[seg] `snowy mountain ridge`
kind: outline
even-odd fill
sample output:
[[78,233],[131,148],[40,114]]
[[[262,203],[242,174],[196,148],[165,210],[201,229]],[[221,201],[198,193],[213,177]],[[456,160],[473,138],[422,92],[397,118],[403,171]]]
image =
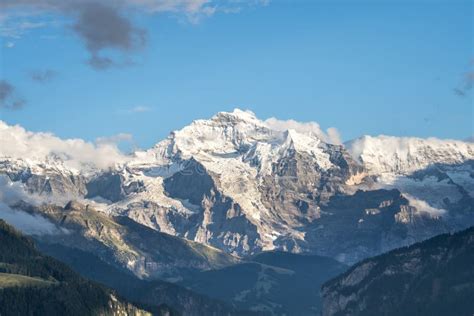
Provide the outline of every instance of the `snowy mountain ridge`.
[[29,193],[57,197],[82,200],[107,213],[127,216],[142,224],[163,232],[213,246],[236,255],[245,255],[273,249],[326,255],[349,262],[449,230],[461,228],[470,221],[474,194],[474,144],[460,141],[382,136],[365,136],[340,146],[334,131],[323,132],[317,124],[273,119],[259,120],[253,113],[236,109],[232,112],[221,112],[207,120],[197,120],[180,130],[174,131],[165,139],[147,150],[123,156],[113,144],[91,144],[78,139],[62,140],[51,134],[29,132],[18,126],[0,125],[0,138],[5,146],[0,147],[0,173],[8,176],[11,181],[21,181]]
[[435,138],[396,137],[383,135],[375,137],[366,136],[347,142],[346,146],[349,152],[369,170],[373,174],[380,174],[386,172],[401,174],[407,174],[434,164],[455,164],[462,163],[474,157],[474,147],[473,143],[456,140],[442,140]]
[[[296,130],[289,124],[289,130],[258,119],[252,112],[236,109],[232,112],[220,112],[208,120],[196,120],[182,129],[170,133],[169,137],[157,144],[149,150],[136,152],[131,155],[123,155],[113,144],[101,144],[97,145],[78,139],[61,139],[49,133],[41,133],[30,132],[18,125],[11,126],[0,120],[0,137],[3,143],[0,152],[0,159],[17,159],[19,164],[36,165],[40,168],[60,168],[64,165],[67,170],[77,173],[83,169],[118,167],[123,164],[135,166],[141,163],[167,164],[172,157],[187,159],[196,155],[207,155],[216,157],[228,155],[243,155],[248,162],[254,159],[264,161],[272,156],[282,155],[288,150],[307,152],[321,158],[321,166],[328,167],[329,163],[327,157],[318,148],[326,144],[317,130],[315,133],[301,123],[302,129]],[[350,154],[373,174],[388,172],[404,174],[415,171],[436,163],[451,164],[461,163],[474,157],[474,143],[457,140],[443,140],[435,138],[398,137],[382,135],[378,136],[365,135],[359,138],[346,142],[344,146]],[[101,161],[99,156],[106,156],[107,160]]]

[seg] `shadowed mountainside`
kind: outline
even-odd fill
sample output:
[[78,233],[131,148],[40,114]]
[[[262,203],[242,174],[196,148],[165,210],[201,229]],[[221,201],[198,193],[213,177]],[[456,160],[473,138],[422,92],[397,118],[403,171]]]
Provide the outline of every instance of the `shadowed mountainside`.
[[411,246],[397,249],[376,257],[367,259],[355,265],[348,271],[323,285],[322,289],[323,299],[323,316],[354,315],[462,315],[471,316],[474,311],[474,268],[474,227],[454,234],[443,234]]
[[[83,278],[64,264],[50,257],[45,256],[36,250],[32,240],[22,235],[2,220],[0,220],[0,314],[5,315],[115,315],[119,314],[138,315],[150,315],[147,311],[142,310],[118,297],[112,290]],[[157,314],[164,312],[166,308],[161,309],[157,308]]]

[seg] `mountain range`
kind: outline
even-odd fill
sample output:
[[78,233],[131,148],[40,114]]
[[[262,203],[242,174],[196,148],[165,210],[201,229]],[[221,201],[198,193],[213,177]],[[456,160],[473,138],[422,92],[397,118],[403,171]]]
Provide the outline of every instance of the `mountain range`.
[[[0,147],[0,216],[34,238],[41,248],[65,261],[72,255],[93,256],[94,260],[137,279],[137,288],[144,288],[142,282],[164,282],[187,298],[194,295],[190,302],[205,301],[231,314],[249,311],[278,314],[307,315],[320,311],[319,285],[345,270],[347,266],[399,247],[404,247],[440,234],[461,230],[474,225],[474,144],[464,141],[382,136],[366,136],[344,143],[325,133],[315,124],[272,119],[260,120],[251,112],[236,109],[232,112],[221,112],[206,120],[197,120],[180,130],[174,132],[151,148],[124,155],[111,144],[95,145],[77,139],[63,140],[50,134],[29,132],[20,127],[0,123],[0,136],[5,146]],[[163,291],[152,299],[142,299],[141,304],[162,303],[182,312],[190,311],[194,305],[166,298]],[[298,284],[315,299],[298,300],[298,295],[289,291],[285,299],[278,294]],[[77,265],[78,272],[116,289],[121,287],[111,282],[114,277],[99,277]],[[137,302],[137,297],[122,289],[124,295]],[[314,291],[306,291],[312,282]]]

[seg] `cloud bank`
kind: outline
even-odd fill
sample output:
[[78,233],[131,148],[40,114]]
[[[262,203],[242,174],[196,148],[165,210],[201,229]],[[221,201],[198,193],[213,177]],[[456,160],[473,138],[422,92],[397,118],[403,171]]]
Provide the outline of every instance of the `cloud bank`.
[[0,138],[2,142],[2,146],[0,146],[0,157],[8,157],[20,159],[41,160],[47,159],[52,160],[56,157],[62,158],[67,166],[72,168],[79,169],[90,167],[105,169],[119,163],[123,163],[127,161],[129,157],[121,153],[115,143],[104,141],[96,144],[79,139],[62,139],[50,133],[34,133],[26,130],[22,127],[17,125],[11,126],[0,120]]

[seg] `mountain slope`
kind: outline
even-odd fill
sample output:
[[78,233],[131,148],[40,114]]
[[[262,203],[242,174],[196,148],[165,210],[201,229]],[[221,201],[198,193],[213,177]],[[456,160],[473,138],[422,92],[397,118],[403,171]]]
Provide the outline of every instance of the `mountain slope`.
[[96,254],[103,260],[112,264],[128,269],[141,278],[149,278],[178,279],[190,272],[223,267],[238,262],[238,259],[211,247],[159,232],[137,223],[127,217],[114,217],[97,211],[92,207],[76,202],[69,202],[64,208],[52,205],[43,205],[36,207],[22,203],[17,204],[16,207],[24,211],[28,211],[34,214],[42,214],[53,223],[62,229],[66,233],[36,235],[36,239],[46,243],[57,243]]
[[323,285],[322,289],[323,297],[323,315],[327,316],[331,315],[472,315],[474,311],[474,272],[472,268],[474,261],[474,227],[458,233],[441,235],[420,243],[405,248],[401,248],[379,256],[365,260],[353,267],[347,272]]
[[5,315],[115,315],[119,314],[140,315],[149,315],[149,313],[138,308],[117,297],[114,292],[94,283],[84,279],[63,264],[49,257],[43,255],[36,250],[31,240],[23,236],[2,220],[0,220],[0,314]]
[[227,302],[241,309],[248,309],[262,313],[267,312],[273,315],[315,315],[319,313],[321,308],[320,292],[317,286],[345,270],[346,266],[332,259],[318,256],[310,256],[279,252],[265,252],[248,259],[249,261],[221,269],[201,272],[189,277],[181,283],[193,290]]

